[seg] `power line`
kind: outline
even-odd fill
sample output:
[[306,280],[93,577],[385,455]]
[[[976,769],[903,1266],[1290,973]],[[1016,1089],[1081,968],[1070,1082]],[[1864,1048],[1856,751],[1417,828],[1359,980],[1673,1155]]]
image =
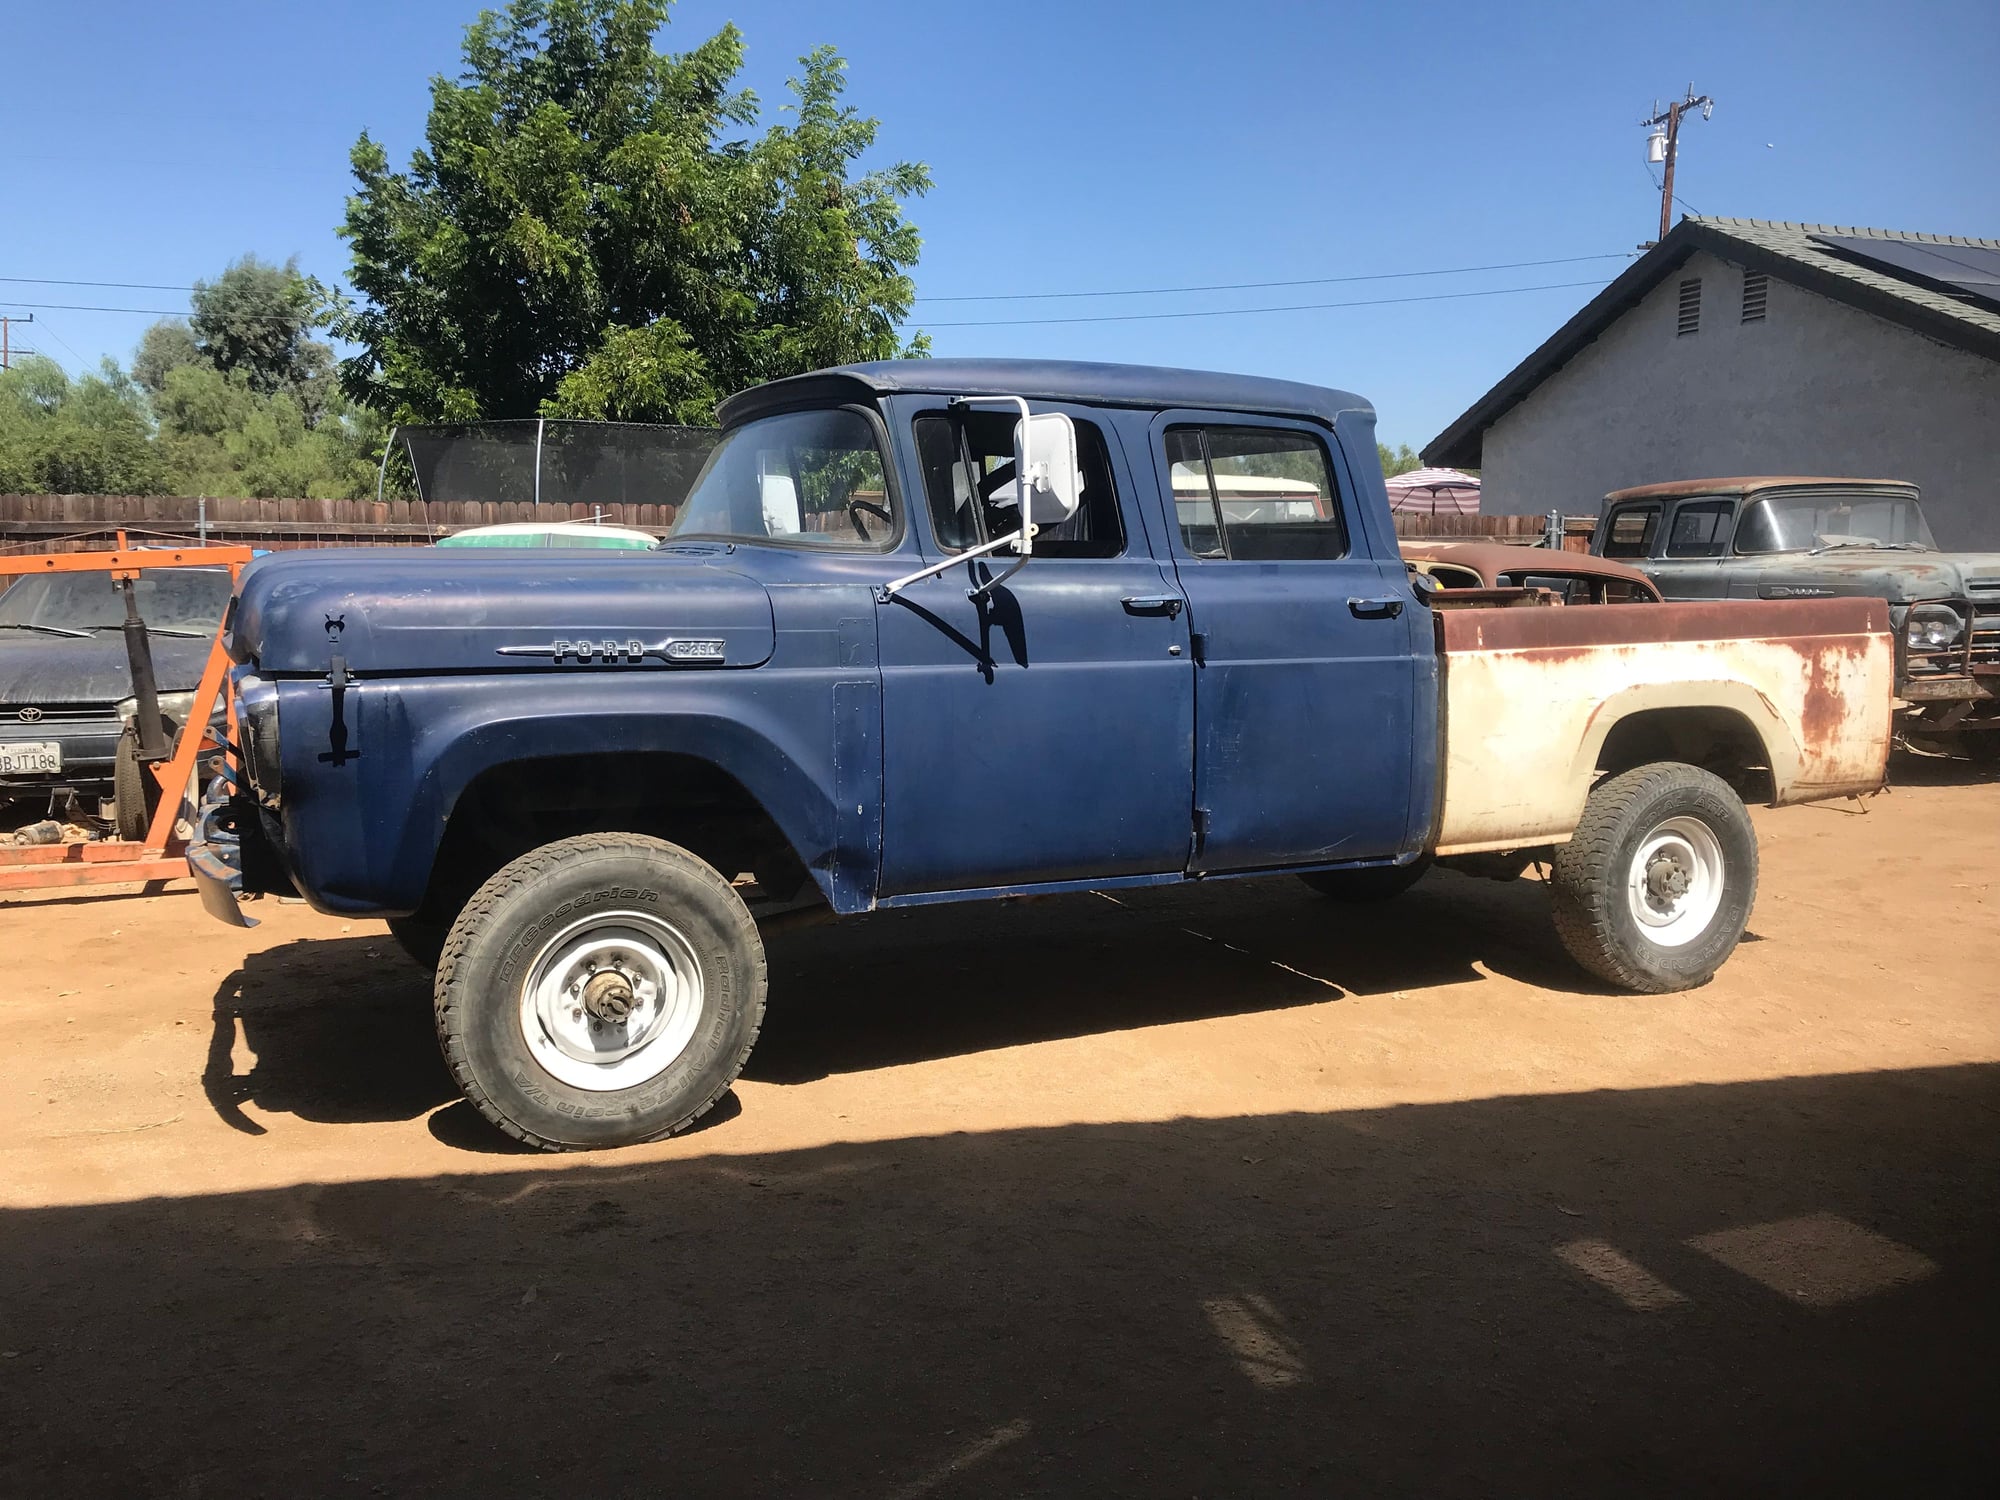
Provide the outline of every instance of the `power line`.
[[1044,318],[977,320],[945,322],[920,322],[921,329],[1049,325],[1141,321],[1234,316],[1456,300],[1587,286],[1600,287],[1609,283],[1600,279],[1451,293],[1249,308]]
[[1083,291],[994,294],[974,294],[916,297],[915,302],[1015,301],[1153,295],[1309,286],[1475,273],[1570,264],[1609,259],[1632,259],[1634,252],[1614,252],[1602,254],[1521,262],[1386,273],[1375,273],[1308,279]]
[[49,278],[34,278],[14,276],[0,276],[0,283],[17,284],[48,285],[116,289],[162,290],[192,292],[195,288],[190,285],[139,283],[109,281],[72,280]]
[[[1605,254],[1386,273],[1371,273],[1331,277],[1100,290],[919,296],[913,300],[924,303],[1082,299],[1102,297],[1143,296],[1340,284],[1478,273],[1582,263],[1600,260],[1633,258],[1633,252],[1611,252]],[[110,289],[194,291],[193,285],[13,276],[0,276],[0,284],[43,285]],[[146,311],[133,309],[102,309],[109,311]]]

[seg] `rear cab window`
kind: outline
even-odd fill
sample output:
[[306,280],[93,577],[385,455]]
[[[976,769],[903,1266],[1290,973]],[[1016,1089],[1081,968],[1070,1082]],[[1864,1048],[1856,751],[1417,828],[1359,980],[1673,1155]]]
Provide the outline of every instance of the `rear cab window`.
[[1620,507],[1612,512],[1606,523],[1607,529],[1605,545],[1601,555],[1613,558],[1651,556],[1660,518],[1660,506],[1656,503],[1644,503]]
[[1315,436],[1299,430],[1218,424],[1169,426],[1164,437],[1175,517],[1183,550],[1196,559],[1273,561],[1338,559],[1347,555],[1349,543],[1340,500],[1324,445]]

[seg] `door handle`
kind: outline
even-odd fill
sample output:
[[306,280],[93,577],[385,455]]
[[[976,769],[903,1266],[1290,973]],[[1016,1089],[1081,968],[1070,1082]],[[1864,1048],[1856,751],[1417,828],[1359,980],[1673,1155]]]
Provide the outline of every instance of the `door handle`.
[[1184,603],[1180,596],[1129,596],[1122,598],[1121,604],[1129,614],[1163,614],[1170,618],[1177,617]]
[[1357,618],[1398,618],[1403,608],[1403,600],[1393,596],[1380,597],[1350,597],[1347,602],[1350,612]]

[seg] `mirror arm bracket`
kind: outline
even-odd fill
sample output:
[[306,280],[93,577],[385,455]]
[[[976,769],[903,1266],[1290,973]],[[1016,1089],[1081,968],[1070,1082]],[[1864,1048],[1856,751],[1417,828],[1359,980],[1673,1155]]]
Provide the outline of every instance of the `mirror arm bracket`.
[[993,552],[1010,544],[1017,548],[1019,560],[999,577],[968,592],[968,597],[976,599],[1017,572],[1032,553],[1032,538],[1036,528],[1032,521],[1029,479],[1031,472],[1032,423],[1028,400],[1019,396],[973,396],[958,395],[950,398],[947,404],[951,408],[981,404],[1002,404],[1017,407],[1021,416],[1021,447],[1015,480],[1022,526],[1017,531],[880,586],[876,592],[877,603],[887,603],[898,593],[915,583],[943,572],[960,562]]

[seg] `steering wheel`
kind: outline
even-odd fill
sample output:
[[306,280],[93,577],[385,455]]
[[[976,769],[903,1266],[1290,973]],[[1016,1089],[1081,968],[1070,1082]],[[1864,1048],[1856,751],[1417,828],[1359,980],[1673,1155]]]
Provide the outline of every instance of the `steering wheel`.
[[850,521],[862,541],[874,541],[857,512],[870,514],[879,518],[885,526],[893,527],[893,518],[886,507],[871,502],[850,498],[845,505]]

